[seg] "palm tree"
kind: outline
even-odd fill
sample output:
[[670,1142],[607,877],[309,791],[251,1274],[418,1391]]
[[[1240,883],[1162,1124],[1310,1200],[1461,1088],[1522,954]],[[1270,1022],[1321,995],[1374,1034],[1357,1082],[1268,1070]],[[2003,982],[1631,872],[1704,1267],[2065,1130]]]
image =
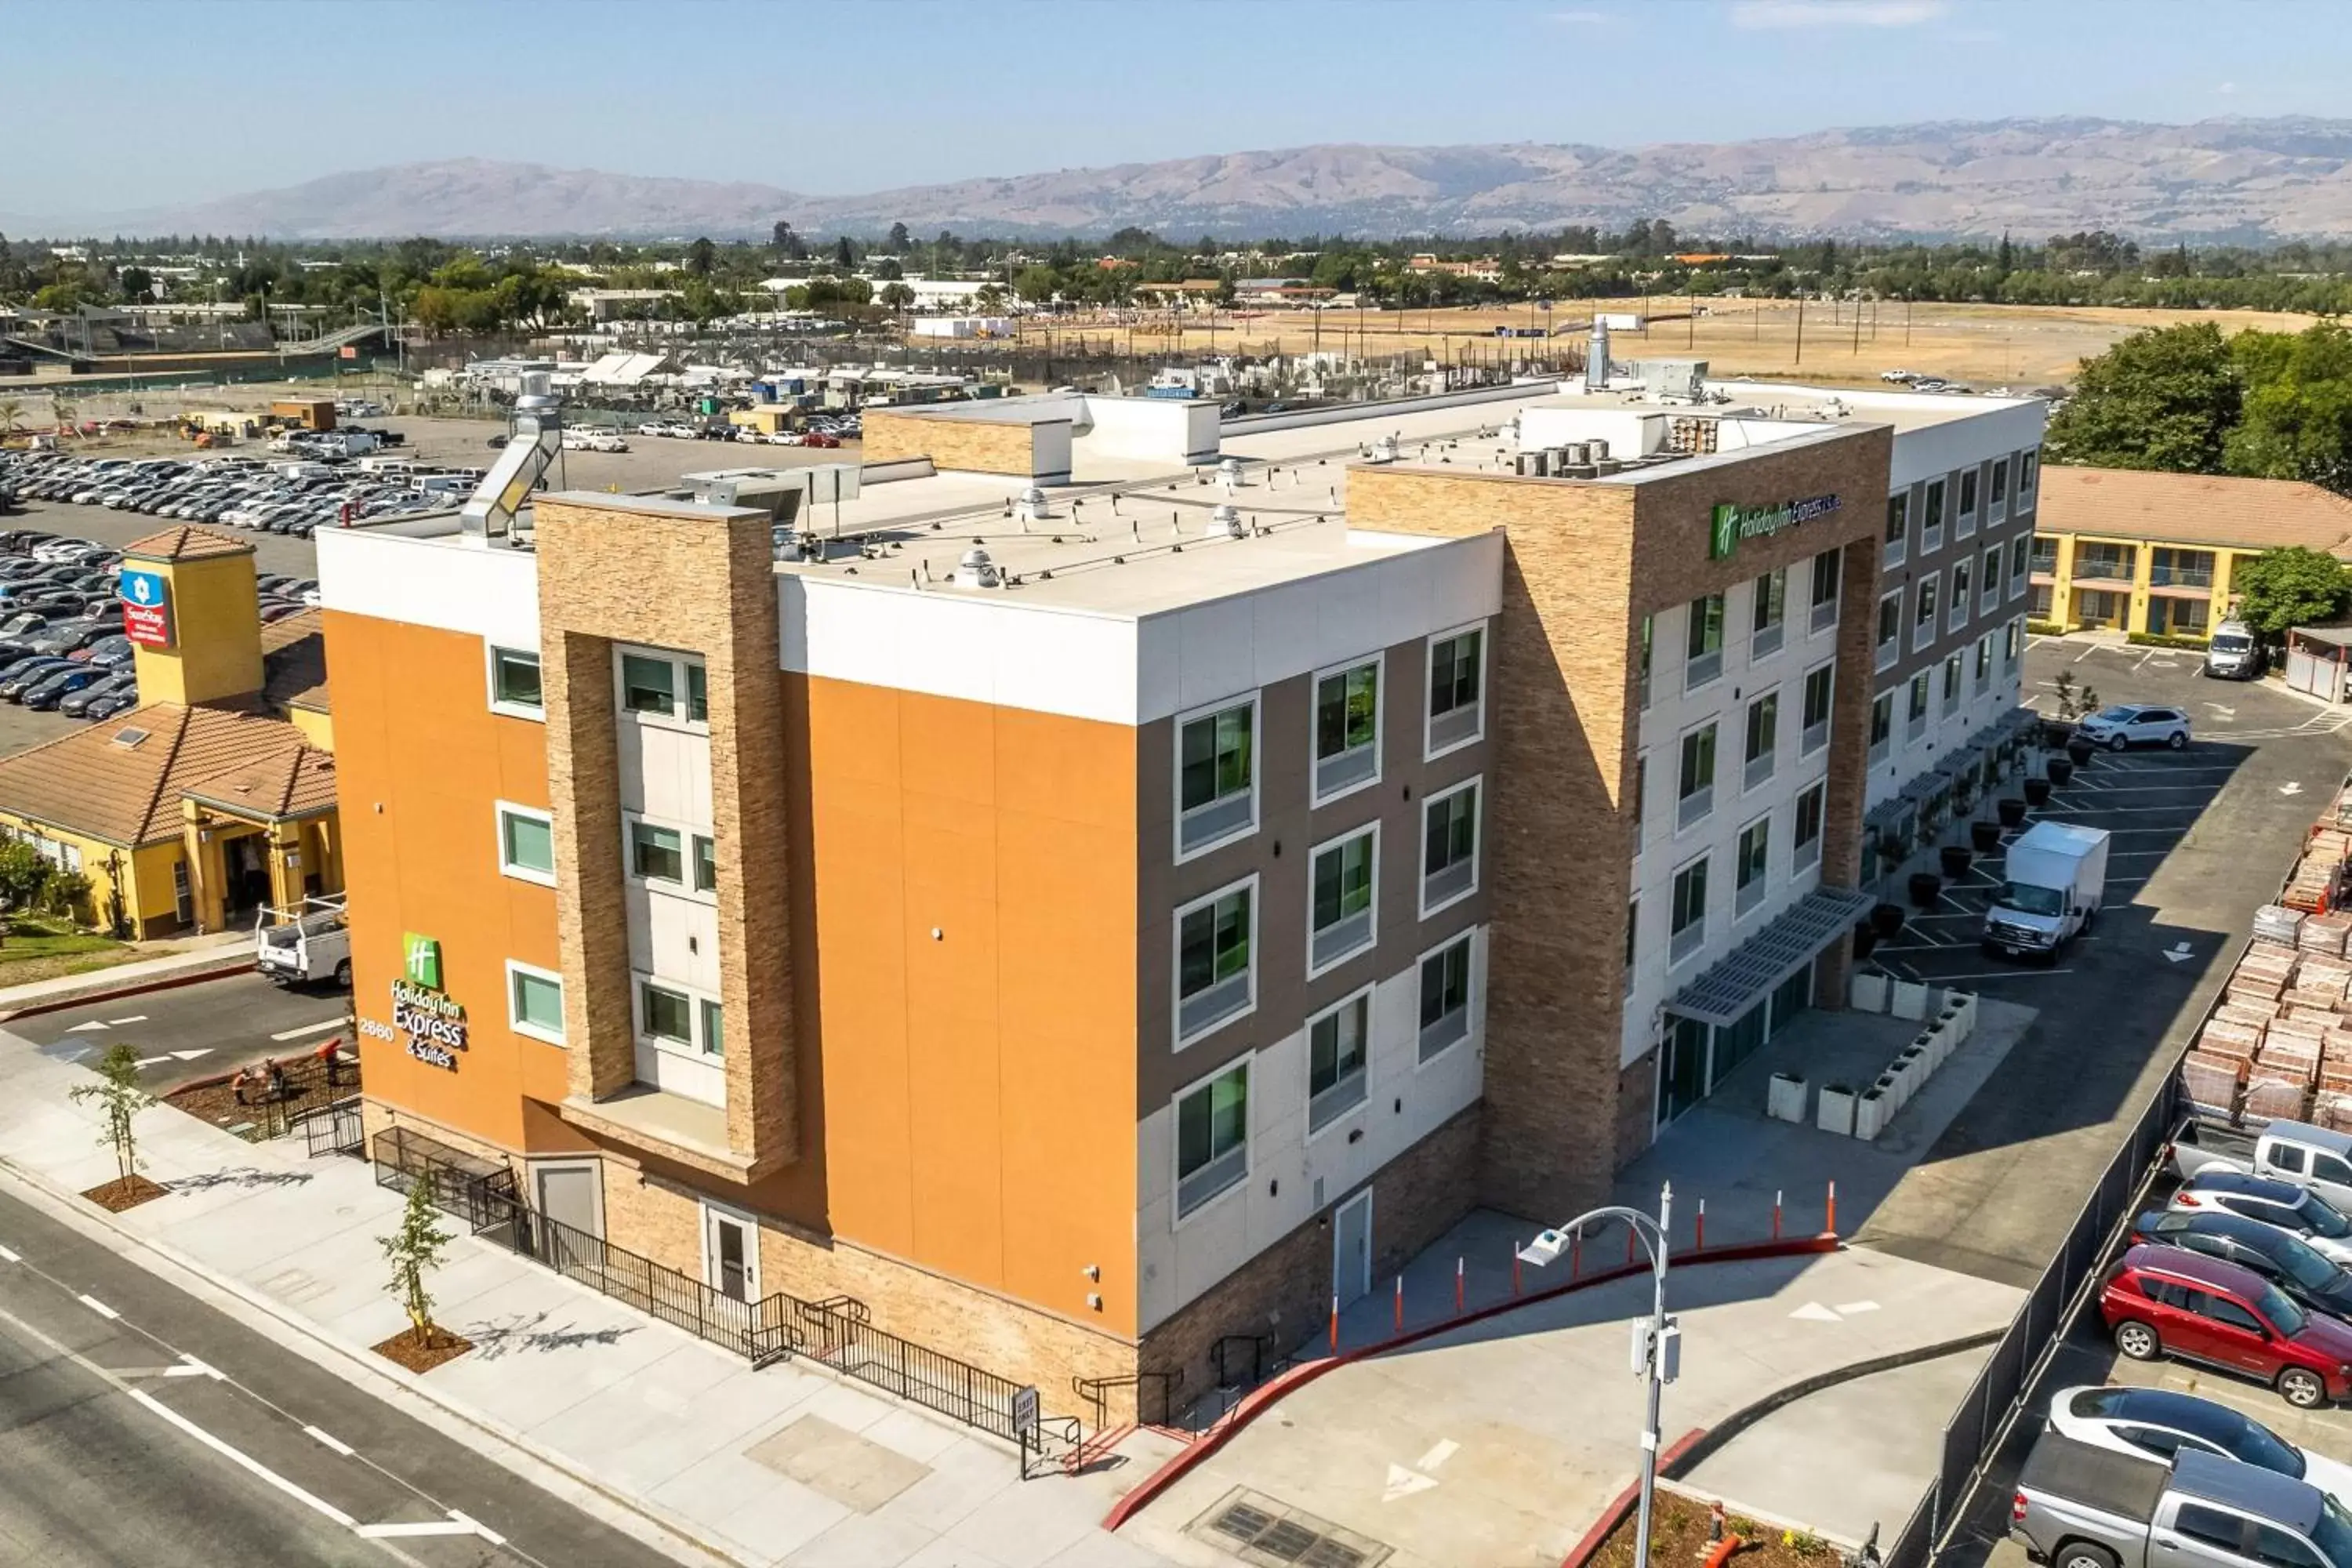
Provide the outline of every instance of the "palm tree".
[[61,437],[77,433],[76,424],[78,410],[73,404],[61,395],[51,395],[51,416],[57,428],[57,434]]
[[0,437],[15,433],[21,428],[24,405],[19,399],[0,400]]

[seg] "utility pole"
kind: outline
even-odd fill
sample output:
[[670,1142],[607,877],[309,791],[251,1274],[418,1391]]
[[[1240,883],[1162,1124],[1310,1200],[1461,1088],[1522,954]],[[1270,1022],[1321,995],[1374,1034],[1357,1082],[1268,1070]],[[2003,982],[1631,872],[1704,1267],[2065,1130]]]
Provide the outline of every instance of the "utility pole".
[[1858,356],[1861,340],[1862,316],[1861,301],[1857,299],[1855,310],[1853,314],[1853,330],[1852,352]]
[[1804,297],[1801,289],[1797,297],[1797,310],[1795,352],[1792,364],[1801,364],[1802,333],[1804,320]]

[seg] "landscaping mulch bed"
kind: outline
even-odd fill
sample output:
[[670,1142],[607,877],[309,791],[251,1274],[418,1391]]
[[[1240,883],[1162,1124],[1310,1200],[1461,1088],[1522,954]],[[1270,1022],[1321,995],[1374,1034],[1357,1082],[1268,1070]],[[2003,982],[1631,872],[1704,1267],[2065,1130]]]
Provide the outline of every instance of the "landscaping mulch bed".
[[[1729,1568],[1838,1568],[1839,1550],[1819,1537],[1780,1531],[1732,1513],[1726,1521],[1726,1532],[1741,1538],[1743,1545],[1730,1560]],[[1658,1568],[1704,1563],[1711,1551],[1709,1507],[1661,1489],[1654,1497],[1650,1562]],[[1602,1542],[1589,1561],[1587,1568],[1633,1568],[1639,1515],[1630,1510],[1625,1519]]]
[[439,1327],[422,1331],[412,1327],[372,1347],[375,1352],[413,1372],[423,1373],[473,1349],[472,1342]]
[[135,1173],[128,1177],[113,1180],[87,1190],[81,1194],[110,1212],[119,1213],[167,1194],[168,1189],[142,1175]]
[[327,1083],[325,1070],[315,1058],[307,1056],[285,1060],[290,1090],[284,1101],[238,1104],[232,1083],[225,1077],[192,1084],[164,1097],[166,1103],[218,1127],[252,1124],[257,1137],[280,1136],[291,1117],[311,1109],[361,1092],[360,1072],[355,1061],[348,1064],[331,1086]]

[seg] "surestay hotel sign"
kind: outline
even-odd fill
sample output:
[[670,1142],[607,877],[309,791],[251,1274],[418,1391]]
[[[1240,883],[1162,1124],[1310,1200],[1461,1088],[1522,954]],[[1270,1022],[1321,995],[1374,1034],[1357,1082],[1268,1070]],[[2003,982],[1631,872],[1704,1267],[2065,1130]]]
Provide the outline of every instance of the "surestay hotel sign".
[[1742,538],[1768,537],[1841,509],[1841,498],[1832,493],[1770,506],[1743,507],[1731,503],[1719,503],[1712,509],[1708,559],[1722,560],[1732,556]]

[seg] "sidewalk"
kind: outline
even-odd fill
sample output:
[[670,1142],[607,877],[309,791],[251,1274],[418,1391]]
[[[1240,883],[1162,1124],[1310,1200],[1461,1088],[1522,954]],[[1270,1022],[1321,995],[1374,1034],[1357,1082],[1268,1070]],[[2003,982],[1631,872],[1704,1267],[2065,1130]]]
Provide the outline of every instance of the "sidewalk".
[[[1125,1461],[1075,1479],[1056,1475],[1024,1483],[1009,1447],[855,1384],[789,1361],[755,1373],[747,1363],[470,1237],[460,1237],[433,1283],[437,1317],[477,1348],[418,1378],[366,1349],[406,1326],[402,1311],[383,1290],[379,1237],[391,1232],[403,1202],[357,1160],[304,1158],[299,1142],[253,1145],[164,1107],[138,1121],[143,1172],[173,1192],[105,1222],[237,1299],[250,1313],[270,1315],[378,1374],[410,1387],[493,1438],[514,1446],[703,1548],[743,1564],[825,1568],[1151,1568],[1164,1560],[1097,1527],[1113,1500],[1159,1463],[1170,1445],[1146,1433]],[[97,1117],[65,1097],[88,1074],[0,1031],[0,1163],[55,1194],[78,1193],[114,1175],[113,1157],[96,1144]]]
[[29,1011],[45,1011],[95,997],[237,972],[253,966],[254,938],[250,931],[226,931],[177,941],[173,945],[183,949],[156,957],[0,989],[0,1020],[16,1016]]

